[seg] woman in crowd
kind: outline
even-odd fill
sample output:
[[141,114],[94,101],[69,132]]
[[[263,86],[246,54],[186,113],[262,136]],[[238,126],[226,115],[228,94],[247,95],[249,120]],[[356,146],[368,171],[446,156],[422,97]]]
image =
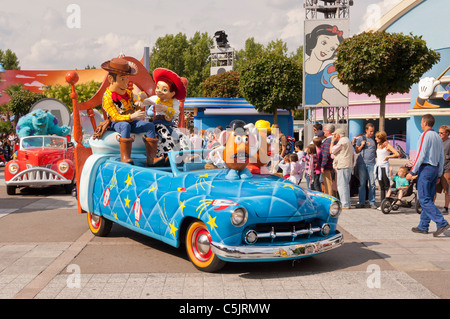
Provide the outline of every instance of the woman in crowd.
[[[375,175],[380,187],[380,196],[381,202],[386,196],[386,192],[390,190],[389,169],[389,159],[394,158],[400,157],[399,153],[387,140],[387,135],[385,131],[380,131],[375,134],[375,138],[377,145],[376,156]],[[380,209],[380,207],[377,208]]]

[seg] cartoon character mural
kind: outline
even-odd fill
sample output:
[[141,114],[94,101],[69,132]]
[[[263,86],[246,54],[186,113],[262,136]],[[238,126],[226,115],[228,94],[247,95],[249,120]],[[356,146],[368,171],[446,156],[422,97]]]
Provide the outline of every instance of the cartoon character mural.
[[339,81],[336,70],[333,64],[334,63],[337,48],[344,38],[344,30],[336,25],[324,24],[319,24],[311,32],[306,34],[305,41],[305,60],[304,64],[305,80],[305,105],[345,105],[348,97],[348,87]]
[[[428,101],[435,92],[436,87],[442,84],[441,79],[450,69],[450,66],[436,78],[432,77],[425,77],[420,80],[418,86],[418,92],[419,94],[417,98],[413,107],[415,109],[421,109],[438,108],[441,106],[433,104]],[[446,101],[450,101],[450,84],[447,84],[445,88],[447,92],[443,93],[442,98]]]

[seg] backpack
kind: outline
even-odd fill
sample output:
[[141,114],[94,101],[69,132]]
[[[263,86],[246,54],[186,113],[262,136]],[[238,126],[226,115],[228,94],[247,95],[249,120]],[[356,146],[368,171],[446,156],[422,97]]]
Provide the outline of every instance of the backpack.
[[294,149],[295,142],[295,138],[294,138],[290,136],[285,137],[287,138],[286,152],[289,154],[289,153],[293,153]]

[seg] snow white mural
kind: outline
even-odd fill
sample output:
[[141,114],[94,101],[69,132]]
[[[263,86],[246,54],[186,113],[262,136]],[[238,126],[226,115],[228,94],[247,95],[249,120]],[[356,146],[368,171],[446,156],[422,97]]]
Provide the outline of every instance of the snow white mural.
[[305,41],[305,52],[304,67],[305,77],[304,81],[305,85],[304,100],[304,105],[322,105],[343,106],[347,105],[348,93],[348,87],[339,81],[334,65],[335,57],[337,48],[344,38],[344,33],[345,27],[327,24],[318,24],[308,34],[307,25],[305,25],[306,34]]

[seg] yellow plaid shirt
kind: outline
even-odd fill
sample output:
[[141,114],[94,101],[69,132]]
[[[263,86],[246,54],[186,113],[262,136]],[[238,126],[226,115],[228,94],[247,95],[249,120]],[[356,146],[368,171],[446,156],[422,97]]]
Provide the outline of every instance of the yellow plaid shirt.
[[125,90],[129,97],[128,101],[122,100],[121,102],[122,104],[120,108],[113,102],[112,97],[112,93],[108,87],[103,96],[102,107],[108,114],[112,121],[117,122],[122,121],[126,121],[130,122],[130,115],[135,112],[134,99],[132,92],[129,90]]

